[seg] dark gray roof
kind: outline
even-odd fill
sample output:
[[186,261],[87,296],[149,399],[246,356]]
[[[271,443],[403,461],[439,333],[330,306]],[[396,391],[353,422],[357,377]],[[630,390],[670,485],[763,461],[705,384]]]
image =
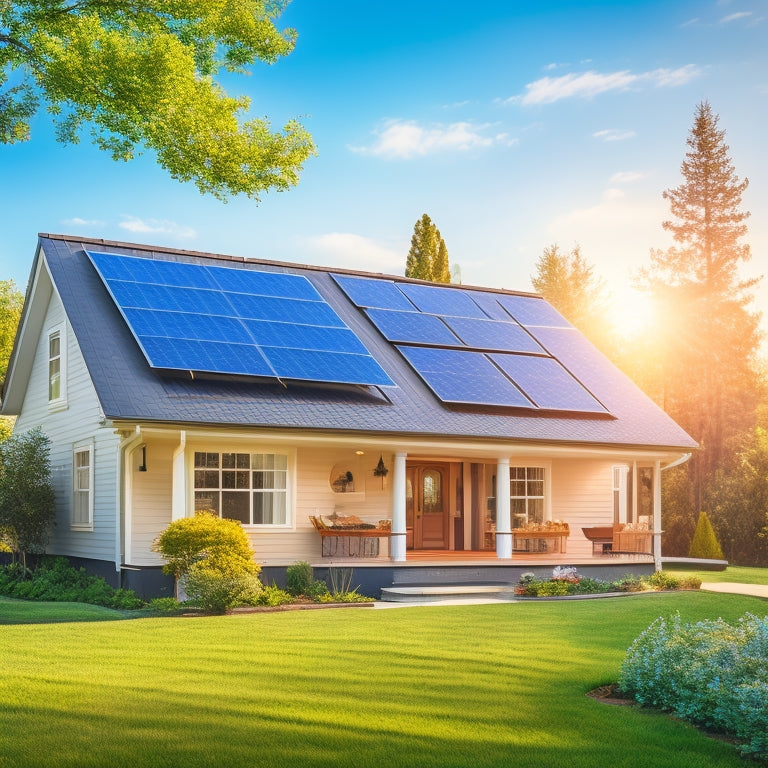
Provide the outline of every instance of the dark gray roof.
[[[247,426],[418,435],[555,443],[653,447],[689,450],[697,445],[686,433],[576,331],[559,329],[551,343],[557,347],[556,356],[605,406],[611,415],[565,414],[453,407],[443,405],[332,279],[332,270],[291,264],[244,259],[53,235],[40,235],[40,246],[74,331],[106,417],[114,420],[226,426]],[[159,259],[216,265],[304,275],[351,328],[398,386],[385,389],[311,385],[289,385],[232,379],[170,376],[151,369],[101,280],[85,254],[84,249]]]

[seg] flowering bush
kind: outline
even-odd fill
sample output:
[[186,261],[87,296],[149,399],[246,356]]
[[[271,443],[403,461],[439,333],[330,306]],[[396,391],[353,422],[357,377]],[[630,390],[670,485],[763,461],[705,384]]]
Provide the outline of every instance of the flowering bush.
[[575,567],[556,566],[549,581],[538,578],[531,572],[522,574],[515,588],[515,593],[520,596],[533,597],[602,594],[610,592],[633,592],[655,590],[698,589],[701,584],[700,578],[692,577],[679,577],[667,572],[658,571],[648,577],[625,576],[613,581],[607,581],[580,576]]
[[768,760],[768,618],[746,613],[735,627],[722,620],[684,624],[677,614],[669,619],[659,618],[633,642],[622,665],[619,686],[641,703],[664,708],[689,721],[733,734],[742,742],[742,752]]

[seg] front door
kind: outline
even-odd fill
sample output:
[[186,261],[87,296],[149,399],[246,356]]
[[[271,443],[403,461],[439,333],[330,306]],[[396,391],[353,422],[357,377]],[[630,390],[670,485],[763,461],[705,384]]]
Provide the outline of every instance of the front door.
[[449,465],[436,463],[408,465],[406,476],[406,521],[408,532],[408,547],[415,549],[447,549],[449,545],[448,529],[449,513]]

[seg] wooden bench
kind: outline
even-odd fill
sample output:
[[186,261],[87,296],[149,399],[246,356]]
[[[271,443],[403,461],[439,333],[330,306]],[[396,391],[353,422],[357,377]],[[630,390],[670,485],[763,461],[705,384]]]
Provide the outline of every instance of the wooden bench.
[[[570,532],[567,525],[561,526],[543,527],[539,529],[518,528],[512,530],[513,536],[513,550],[518,551],[532,552],[541,550],[536,550],[531,548],[533,542],[544,542],[544,552],[549,551],[548,539],[552,541],[552,551],[558,553],[566,553],[567,539]],[[526,541],[525,548],[519,547],[519,545]]]
[[342,525],[336,526],[327,524],[318,516],[308,516],[311,522],[321,537],[321,553],[323,557],[377,557],[379,553],[379,539],[392,537],[391,530],[380,527],[360,528]]

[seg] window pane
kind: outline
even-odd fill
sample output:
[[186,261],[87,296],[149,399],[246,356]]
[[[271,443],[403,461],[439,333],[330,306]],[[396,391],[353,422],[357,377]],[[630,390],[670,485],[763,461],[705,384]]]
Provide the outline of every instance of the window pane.
[[221,517],[236,520],[244,524],[250,524],[249,503],[249,494],[243,492],[231,491],[222,493]]
[[218,515],[219,513],[219,492],[195,492],[195,498],[194,505],[195,511],[208,511]]
[[58,332],[49,336],[49,358],[54,358],[60,356],[60,336]]
[[537,480],[529,480],[527,484],[527,495],[530,496],[539,496],[539,497],[544,495],[544,485],[543,481]]
[[235,453],[223,453],[221,456],[221,464],[222,468],[230,469],[235,467]]
[[533,522],[542,523],[544,519],[544,508],[543,499],[529,499],[528,504],[528,518],[529,522]]
[[525,489],[526,485],[524,481],[515,480],[511,482],[511,496],[516,497],[525,497]]
[[221,478],[222,488],[233,489],[235,488],[235,477],[236,473],[233,471],[222,471]]
[[194,475],[194,484],[196,489],[203,488],[220,488],[219,484],[220,480],[218,471],[202,470],[195,470]]
[[60,396],[60,359],[57,359],[49,361],[49,400],[57,400]]
[[81,491],[76,492],[74,496],[73,521],[73,524],[78,525],[86,525],[90,524],[89,505],[89,493],[87,490],[83,492]]
[[286,520],[286,498],[284,494],[254,493],[253,496],[254,518],[254,523],[259,524],[285,524]]
[[250,466],[250,454],[237,453],[236,456],[236,467],[239,469],[248,469]]

